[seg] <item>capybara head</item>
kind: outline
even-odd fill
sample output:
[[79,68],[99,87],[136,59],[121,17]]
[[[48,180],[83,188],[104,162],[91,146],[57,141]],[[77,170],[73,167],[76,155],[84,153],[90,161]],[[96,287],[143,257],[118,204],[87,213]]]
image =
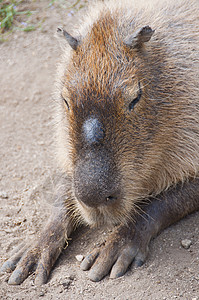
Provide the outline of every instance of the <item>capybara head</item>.
[[63,30],[59,29],[64,35],[71,49],[67,49],[67,58],[64,67],[60,91],[61,96],[59,134],[59,154],[63,168],[71,174],[73,195],[71,201],[75,207],[89,224],[99,224],[106,222],[113,224],[121,223],[127,223],[132,216],[132,211],[136,209],[138,202],[157,194],[185,177],[187,170],[192,171],[188,161],[183,163],[179,154],[180,148],[176,143],[178,133],[176,128],[180,128],[181,107],[187,102],[182,100],[180,104],[175,102],[184,92],[174,84],[175,73],[174,62],[168,61],[163,38],[159,42],[157,33],[147,23],[142,26],[135,22],[123,27],[119,12],[111,13],[108,9],[80,36],[75,38]]

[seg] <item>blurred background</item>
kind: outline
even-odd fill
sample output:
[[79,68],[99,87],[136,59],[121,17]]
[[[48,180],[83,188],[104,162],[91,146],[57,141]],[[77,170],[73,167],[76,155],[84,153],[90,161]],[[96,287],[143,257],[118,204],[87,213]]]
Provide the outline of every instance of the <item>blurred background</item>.
[[65,14],[69,17],[73,16],[77,11],[86,6],[88,1],[86,0],[67,1],[63,0],[49,0],[45,1],[33,0],[13,0],[9,1],[5,0],[0,0],[0,32],[1,34],[0,41],[6,40],[9,35],[14,31],[18,30],[27,32],[32,30],[41,29],[41,30],[45,27],[44,24],[46,20],[53,10],[64,10]]

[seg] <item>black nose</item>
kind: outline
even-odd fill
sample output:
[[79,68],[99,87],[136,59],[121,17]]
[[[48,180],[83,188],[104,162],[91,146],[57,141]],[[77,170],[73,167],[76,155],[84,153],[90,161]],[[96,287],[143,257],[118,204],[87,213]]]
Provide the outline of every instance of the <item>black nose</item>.
[[79,159],[75,168],[74,177],[74,182],[73,180],[75,195],[77,200],[81,201],[89,206],[95,207],[112,203],[117,200],[119,193],[119,185],[116,167],[110,158],[108,157],[106,152],[88,152],[84,158]]
[[95,117],[90,117],[84,122],[83,127],[83,134],[86,141],[89,145],[94,144],[96,144],[101,143],[105,136],[105,131],[101,122]]

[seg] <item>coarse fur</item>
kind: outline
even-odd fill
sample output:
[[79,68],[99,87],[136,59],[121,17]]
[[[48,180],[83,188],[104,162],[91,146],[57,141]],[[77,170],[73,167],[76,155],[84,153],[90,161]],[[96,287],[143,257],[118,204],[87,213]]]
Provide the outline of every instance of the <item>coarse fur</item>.
[[[81,152],[84,142],[81,135],[83,123],[91,116],[98,116],[106,129],[106,137],[104,145],[114,162],[113,174],[118,173],[121,189],[121,198],[114,204],[91,207],[85,205],[76,198],[75,193],[66,203],[77,219],[92,225],[98,225],[102,223],[116,224],[120,223],[126,224],[133,216],[140,201],[146,200],[151,196],[156,197],[163,191],[177,184],[198,176],[199,166],[199,30],[198,12],[199,6],[198,0],[155,1],[131,0],[127,1],[110,1],[94,3],[76,31],[71,32],[80,42],[76,52],[69,45],[65,46],[63,57],[59,70],[59,76],[56,98],[56,113],[58,156],[61,168],[73,178],[77,161],[82,159]],[[140,47],[134,48],[125,46],[125,41],[138,30],[147,24],[155,31],[150,41]],[[128,105],[137,95],[139,82],[142,90],[142,97],[131,112]],[[64,102],[63,98],[67,101],[67,106]]]

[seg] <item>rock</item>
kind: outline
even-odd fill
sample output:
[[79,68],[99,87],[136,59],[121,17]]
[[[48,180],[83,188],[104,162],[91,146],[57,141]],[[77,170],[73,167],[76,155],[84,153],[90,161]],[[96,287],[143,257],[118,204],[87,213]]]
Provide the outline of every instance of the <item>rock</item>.
[[76,260],[80,262],[83,261],[84,257],[83,255],[76,255],[75,258],[78,259]]
[[45,295],[45,291],[43,290],[42,289],[39,293],[39,297],[43,297]]
[[183,248],[188,249],[189,249],[192,243],[192,241],[188,239],[185,239],[181,241],[181,244]]
[[0,191],[0,198],[4,199],[8,199],[8,194],[6,192],[2,191]]

